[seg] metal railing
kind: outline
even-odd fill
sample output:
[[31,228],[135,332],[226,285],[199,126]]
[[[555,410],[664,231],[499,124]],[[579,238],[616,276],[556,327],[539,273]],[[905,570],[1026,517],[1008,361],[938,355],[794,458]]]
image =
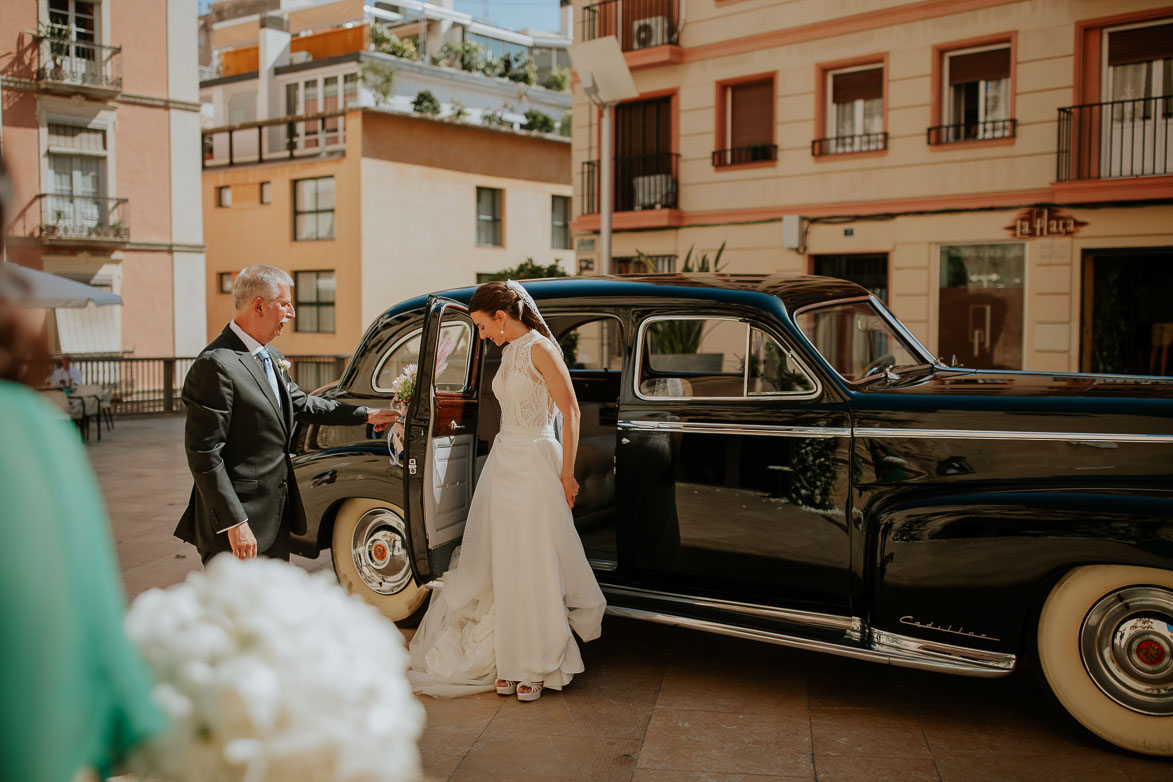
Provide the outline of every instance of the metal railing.
[[204,169],[257,163],[272,160],[319,156],[345,147],[345,110],[340,109],[306,115],[290,116],[202,130],[202,163]]
[[63,36],[39,36],[39,58],[36,70],[36,80],[79,87],[88,87],[117,92],[122,90],[122,79],[120,55],[122,48],[89,42],[69,40]]
[[618,36],[622,51],[631,51],[663,45],[678,43],[679,0],[604,0],[584,7],[582,22],[582,40],[587,41],[612,35]]
[[1058,124],[1057,181],[1066,181],[1173,174],[1173,134],[1169,125],[1173,122],[1173,94],[1156,97],[1113,101],[1059,108]]
[[822,138],[812,140],[811,150],[814,157],[858,152],[887,150],[888,134],[884,132]]
[[[136,358],[117,355],[97,356],[73,355],[72,366],[78,369],[82,377],[82,385],[97,385],[111,392],[111,408],[114,415],[161,414],[183,412],[182,391],[184,379],[195,357],[179,357]],[[290,375],[303,390],[310,392],[339,379],[349,359],[347,355],[306,355],[286,357],[291,362]],[[26,381],[35,386],[45,386],[57,365],[56,360],[26,367]]]
[[44,193],[36,195],[40,205],[40,221],[39,234],[45,241],[82,241],[95,243],[126,242],[130,236],[128,199],[112,197]]
[[927,141],[929,145],[940,145],[968,141],[1014,138],[1016,134],[1016,120],[1012,118],[935,126],[927,128]]
[[760,144],[742,147],[716,150],[712,152],[712,166],[720,167],[759,162],[777,161],[777,146],[772,144]]
[[[678,175],[680,154],[676,153],[654,153],[654,154],[619,156],[614,158],[614,192],[613,211],[633,211],[647,209],[659,209],[676,208],[678,201]],[[583,214],[599,213],[599,160],[584,161],[582,168]]]

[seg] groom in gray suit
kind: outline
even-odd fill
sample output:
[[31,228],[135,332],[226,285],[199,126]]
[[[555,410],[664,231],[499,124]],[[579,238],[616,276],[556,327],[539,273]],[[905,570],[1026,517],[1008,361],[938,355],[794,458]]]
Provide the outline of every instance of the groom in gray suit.
[[196,546],[205,564],[213,555],[229,550],[240,560],[263,556],[289,560],[289,533],[303,534],[306,530],[304,510],[289,458],[293,419],[328,425],[373,424],[379,431],[399,418],[395,411],[352,406],[306,394],[289,378],[282,353],[268,344],[295,314],[291,296],[292,278],[283,270],[267,265],[252,265],[239,272],[232,291],[236,314],[218,338],[205,348],[187,373],[182,394],[186,409],[185,447],[195,486],[174,535]]

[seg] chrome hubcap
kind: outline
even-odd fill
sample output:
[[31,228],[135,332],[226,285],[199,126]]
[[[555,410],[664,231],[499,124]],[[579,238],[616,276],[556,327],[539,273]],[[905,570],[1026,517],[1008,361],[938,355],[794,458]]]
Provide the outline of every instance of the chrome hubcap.
[[1081,653],[1085,667],[1094,682],[1110,698],[1125,707],[1141,713],[1160,716],[1173,715],[1173,591],[1158,587],[1131,587],[1108,595],[1095,604],[1084,620],[1080,638]]
[[392,595],[401,591],[413,580],[407,552],[405,524],[399,516],[387,509],[374,509],[365,513],[356,526],[352,539],[352,557],[359,576],[368,588],[381,595]]

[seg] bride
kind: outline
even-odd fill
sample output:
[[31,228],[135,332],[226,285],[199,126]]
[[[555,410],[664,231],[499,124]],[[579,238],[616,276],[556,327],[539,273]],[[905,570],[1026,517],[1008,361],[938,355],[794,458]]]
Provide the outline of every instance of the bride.
[[[584,642],[599,637],[605,601],[586,559],[571,513],[578,487],[573,470],[579,435],[579,408],[561,351],[531,298],[519,283],[488,282],[475,291],[468,309],[481,337],[506,346],[492,386],[501,406],[501,425],[474,493],[462,541],[410,645],[412,689],[438,697],[450,697],[491,690],[526,701],[538,700],[543,688],[560,689],[585,668],[572,629]],[[554,425],[557,413],[563,415],[562,444],[556,439]]]

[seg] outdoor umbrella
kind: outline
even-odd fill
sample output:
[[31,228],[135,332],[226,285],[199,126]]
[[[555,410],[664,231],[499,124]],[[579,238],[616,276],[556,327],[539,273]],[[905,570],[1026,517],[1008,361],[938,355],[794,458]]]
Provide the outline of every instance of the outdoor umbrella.
[[119,295],[86,284],[5,261],[0,268],[0,295],[8,297],[21,306],[39,308],[84,308],[92,301],[96,306],[123,304]]

